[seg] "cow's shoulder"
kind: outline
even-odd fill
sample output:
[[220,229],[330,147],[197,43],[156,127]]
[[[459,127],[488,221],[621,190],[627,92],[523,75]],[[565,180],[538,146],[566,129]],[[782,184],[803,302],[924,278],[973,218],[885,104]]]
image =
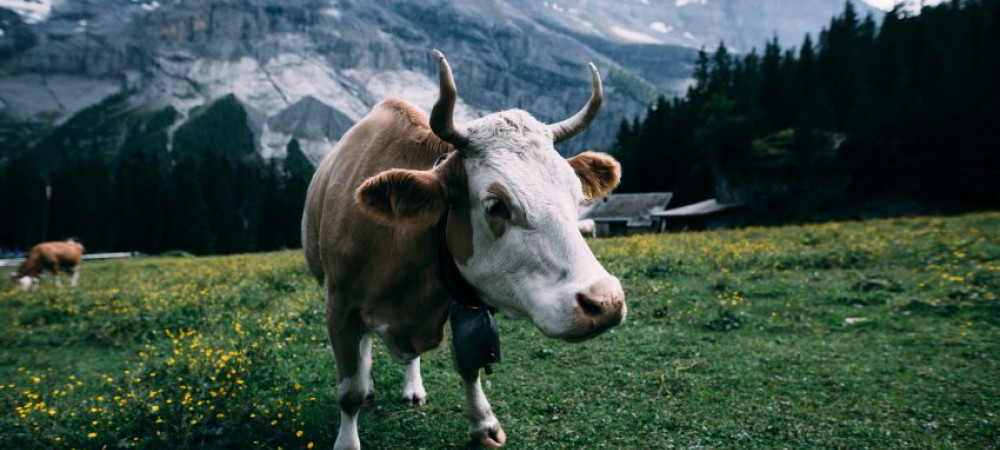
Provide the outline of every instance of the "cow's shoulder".
[[423,131],[430,132],[429,117],[424,111],[414,104],[406,100],[395,98],[390,98],[383,101],[376,106],[374,110],[375,113],[383,112],[402,120],[405,129],[413,129],[410,131]]
[[410,102],[402,99],[391,98],[381,102],[373,108],[370,114],[357,125],[360,137],[368,144],[367,156],[375,159],[374,163],[381,168],[401,168],[428,169],[438,155],[454,150],[451,145],[437,137],[431,129],[428,116],[422,109]]

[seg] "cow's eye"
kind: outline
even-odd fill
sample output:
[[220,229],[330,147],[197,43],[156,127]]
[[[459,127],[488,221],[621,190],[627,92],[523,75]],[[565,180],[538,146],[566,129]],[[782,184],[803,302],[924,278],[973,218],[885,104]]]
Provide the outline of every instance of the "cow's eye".
[[501,200],[495,197],[491,197],[486,199],[485,203],[484,203],[486,214],[493,217],[505,220],[510,220],[512,216],[509,207]]

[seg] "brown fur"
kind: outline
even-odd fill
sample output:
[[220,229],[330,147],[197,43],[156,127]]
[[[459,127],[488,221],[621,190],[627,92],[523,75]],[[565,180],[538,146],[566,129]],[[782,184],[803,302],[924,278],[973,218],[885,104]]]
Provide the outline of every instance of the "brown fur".
[[356,200],[363,211],[384,224],[401,224],[405,226],[425,227],[436,222],[447,208],[444,187],[433,172],[398,169],[391,169],[366,180],[356,191]]
[[465,265],[473,253],[472,240],[471,205],[468,194],[468,180],[461,158],[456,155],[449,159],[442,167],[446,179],[450,180],[447,185],[451,187],[448,193],[449,211],[447,219],[447,244],[455,260]]
[[[455,154],[436,168],[431,167],[439,155],[451,151],[452,147],[432,134],[426,115],[410,103],[400,100],[387,100],[379,105],[344,136],[335,150],[322,161],[309,188],[303,220],[303,245],[309,267],[326,291],[327,326],[334,349],[340,378],[353,375],[357,371],[358,340],[362,334],[379,325],[389,325],[385,338],[389,347],[399,353],[416,356],[441,344],[448,313],[448,300],[437,278],[433,262],[434,223],[444,213],[446,204],[433,194],[443,193],[451,204],[448,220],[448,243],[456,257],[471,252],[471,231],[460,230],[462,206],[450,200],[468,194],[460,156]],[[354,398],[341,398],[341,406],[351,409],[357,406]],[[400,187],[405,179],[417,180],[418,189]]]
[[621,175],[620,164],[612,157],[608,155],[589,151],[585,151],[569,159],[568,162],[575,171],[580,179],[585,193],[589,198],[601,198],[611,193],[619,184]]
[[[497,198],[509,207],[513,203],[512,198],[504,187],[498,183],[492,183],[487,189],[491,195]],[[495,239],[500,239],[506,230],[506,221],[500,218],[489,216],[487,216],[487,222],[491,232]]]
[[78,265],[82,259],[84,248],[81,244],[73,241],[58,241],[56,242],[45,242],[35,245],[30,251],[25,261],[14,275],[19,278],[25,276],[37,277],[46,269],[56,276],[60,270],[68,272]]

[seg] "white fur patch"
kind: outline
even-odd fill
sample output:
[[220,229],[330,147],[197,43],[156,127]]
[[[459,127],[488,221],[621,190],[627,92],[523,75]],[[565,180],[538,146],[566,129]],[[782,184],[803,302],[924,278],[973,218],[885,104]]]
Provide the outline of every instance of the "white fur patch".
[[469,435],[476,441],[477,437],[492,430],[500,430],[500,425],[482,389],[478,375],[473,382],[463,381],[465,389],[466,399],[466,415],[470,423],[469,430]]
[[25,291],[32,287],[36,282],[37,280],[30,276],[22,276],[17,280],[19,286],[22,291]]
[[[359,359],[358,370],[353,376],[344,378],[341,382],[339,388],[339,392],[358,392],[366,394],[373,390],[373,381],[370,374],[372,366],[372,334],[365,334],[359,342]],[[334,449],[356,449],[360,448],[357,426],[357,417],[360,411],[352,415],[342,412],[339,430]]]
[[335,450],[349,450],[360,449],[360,441],[357,426],[357,413],[353,417],[341,411],[341,420],[338,435],[334,447]]
[[[470,192],[473,253],[464,264],[459,264],[459,271],[482,293],[484,301],[508,314],[529,317],[536,326],[549,336],[566,336],[577,326],[576,295],[603,280],[613,278],[599,263],[580,233],[577,221],[579,208],[584,199],[581,183],[572,167],[554,148],[551,133],[547,126],[522,110],[510,110],[489,115],[466,124],[471,139],[464,160]],[[484,207],[490,202],[490,185],[500,185],[510,196],[511,219],[499,239],[490,230]]]
[[422,377],[420,371],[420,358],[418,357],[410,361],[406,368],[406,372],[401,392],[401,397],[404,402],[415,402],[421,405],[425,404],[427,395],[422,382]]

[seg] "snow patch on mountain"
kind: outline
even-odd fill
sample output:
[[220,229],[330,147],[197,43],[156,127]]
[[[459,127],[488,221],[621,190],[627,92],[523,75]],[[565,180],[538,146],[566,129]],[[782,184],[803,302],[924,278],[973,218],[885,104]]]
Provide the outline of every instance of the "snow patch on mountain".
[[347,87],[354,84],[352,80],[345,79],[343,75],[338,73],[322,59],[318,57],[304,57],[294,54],[283,54],[272,59],[265,64],[266,71],[271,74],[271,80],[279,88],[290,103],[295,103],[307,96],[311,96],[335,108],[356,121],[368,113],[370,105],[360,99],[361,95]]
[[617,26],[611,26],[610,29],[613,33],[619,37],[632,42],[650,44],[658,44],[663,42],[661,40],[647,34]]
[[335,19],[340,19],[341,17],[341,13],[338,9],[330,7],[331,8],[326,8],[321,11],[322,14],[331,17]]
[[154,1],[152,2],[146,3],[144,2],[140,4],[140,7],[145,11],[150,12],[154,11],[158,9],[162,6],[158,1]]
[[654,31],[664,34],[669,33],[673,31],[673,27],[669,26],[662,22],[654,22],[649,24],[649,27]]
[[557,12],[565,12],[566,10],[565,8],[555,3],[543,2],[543,5]]
[[942,2],[944,0],[862,0],[866,3],[871,6],[887,11],[891,9],[898,4],[902,4],[904,9],[912,13],[918,13],[922,5],[927,6],[933,6]]
[[52,10],[52,4],[51,0],[0,0],[0,8],[6,8],[11,10],[20,15],[25,23],[32,24],[38,23],[47,20],[51,14]]
[[310,139],[293,136],[273,129],[265,123],[263,127],[260,131],[260,136],[259,140],[261,156],[265,158],[277,158],[282,159],[286,157],[288,145],[293,138],[297,140],[301,151],[314,165],[317,165],[323,158],[336,144],[339,140],[326,138],[320,139]]
[[[437,100],[439,93],[438,81],[422,73],[407,70],[385,71],[375,71],[368,69],[352,69],[343,71],[344,75],[360,82],[371,96],[378,101],[389,98],[402,98],[414,103],[428,113]],[[462,122],[472,120],[481,116],[481,112],[472,108],[463,101],[460,93],[455,109],[454,117],[456,122]]]
[[236,61],[224,61],[200,58],[191,65],[186,77],[200,85],[205,95],[209,98],[221,97],[229,93],[234,94],[241,102],[246,103],[262,111],[278,111],[292,103],[285,97],[283,92],[272,82],[256,60],[248,57],[244,57]]

